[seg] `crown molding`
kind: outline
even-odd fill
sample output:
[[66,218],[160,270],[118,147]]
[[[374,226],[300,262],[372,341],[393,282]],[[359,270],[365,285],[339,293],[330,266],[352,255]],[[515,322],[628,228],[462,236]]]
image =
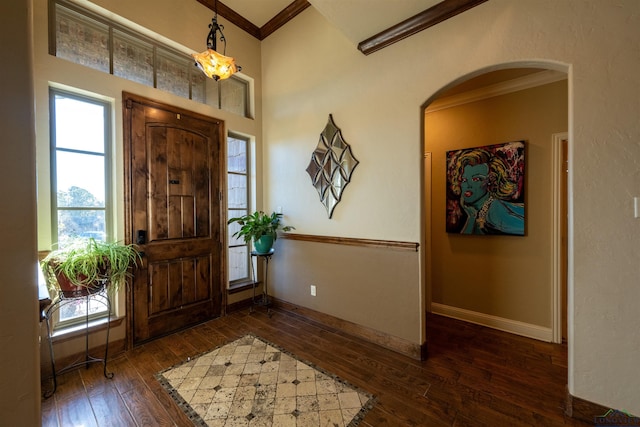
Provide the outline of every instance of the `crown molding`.
[[223,17],[233,24],[240,28],[251,35],[259,39],[260,35],[260,29],[255,25],[227,6],[223,3],[215,0],[196,0],[200,3],[208,8],[215,13]]
[[[383,48],[470,9],[489,0],[444,0],[434,6],[359,43],[358,48],[361,52],[367,55]],[[196,0],[200,3],[218,14],[246,32],[259,40],[263,40],[292,19],[311,5],[307,0],[294,0],[262,27],[258,27],[223,3],[215,0]]]
[[481,88],[458,94],[438,99],[431,103],[426,110],[427,113],[433,112],[489,98],[507,94],[567,79],[567,74],[559,71],[551,70],[546,70],[503,82],[498,83]]
[[311,5],[307,0],[295,0],[281,11],[263,26],[258,27],[223,3],[215,0],[196,0],[214,12],[216,12],[217,7],[217,14],[223,17],[233,24],[259,40],[263,40]]
[[306,0],[295,0],[260,28],[260,40],[264,39],[291,20],[300,13],[312,5]]

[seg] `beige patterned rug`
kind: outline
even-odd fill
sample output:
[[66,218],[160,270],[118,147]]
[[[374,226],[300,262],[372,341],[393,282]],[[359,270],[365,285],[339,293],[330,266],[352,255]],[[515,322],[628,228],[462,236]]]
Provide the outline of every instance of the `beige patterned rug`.
[[353,386],[333,375],[298,359],[278,346],[253,335],[249,335],[158,373],[157,378],[177,403],[197,426],[219,427],[242,426],[275,426],[279,427],[294,426],[357,426],[375,401],[372,395]]

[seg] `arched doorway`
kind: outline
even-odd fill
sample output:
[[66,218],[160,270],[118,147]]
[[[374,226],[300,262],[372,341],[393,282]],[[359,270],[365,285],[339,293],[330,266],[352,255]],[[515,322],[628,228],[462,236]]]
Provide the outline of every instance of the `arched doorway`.
[[[558,204],[566,200],[560,169],[566,170],[562,158],[558,156],[557,135],[568,130],[568,94],[566,69],[540,64],[515,67],[510,64],[472,73],[449,84],[424,105],[424,122],[425,184],[424,205],[426,305],[428,311],[543,340],[557,342],[567,338],[563,326],[567,324],[566,313],[566,269],[561,268],[566,261],[566,239],[559,234],[566,231],[566,211]],[[446,173],[446,151],[515,141],[524,141],[526,160],[525,235],[521,237],[456,235],[445,231],[446,209],[445,203]]]

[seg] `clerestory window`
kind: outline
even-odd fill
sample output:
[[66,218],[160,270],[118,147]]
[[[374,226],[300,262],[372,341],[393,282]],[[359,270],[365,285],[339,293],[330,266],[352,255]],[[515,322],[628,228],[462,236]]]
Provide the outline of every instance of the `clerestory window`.
[[235,75],[230,78],[217,82],[206,77],[195,65],[193,58],[187,53],[142,34],[113,20],[82,8],[78,5],[65,0],[52,0],[50,26],[55,30],[50,32],[49,53],[63,59],[129,80],[152,87],[226,111],[246,117],[252,117],[250,98],[250,86],[249,80]]

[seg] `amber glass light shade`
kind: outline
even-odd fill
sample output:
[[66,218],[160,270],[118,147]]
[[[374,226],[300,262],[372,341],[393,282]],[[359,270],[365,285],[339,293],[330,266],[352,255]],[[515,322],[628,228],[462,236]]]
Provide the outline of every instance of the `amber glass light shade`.
[[196,61],[196,65],[210,78],[217,80],[225,79],[229,77],[233,74],[238,71],[238,67],[236,66],[234,58],[222,55],[212,49],[208,49],[201,53],[194,53],[192,55]]

